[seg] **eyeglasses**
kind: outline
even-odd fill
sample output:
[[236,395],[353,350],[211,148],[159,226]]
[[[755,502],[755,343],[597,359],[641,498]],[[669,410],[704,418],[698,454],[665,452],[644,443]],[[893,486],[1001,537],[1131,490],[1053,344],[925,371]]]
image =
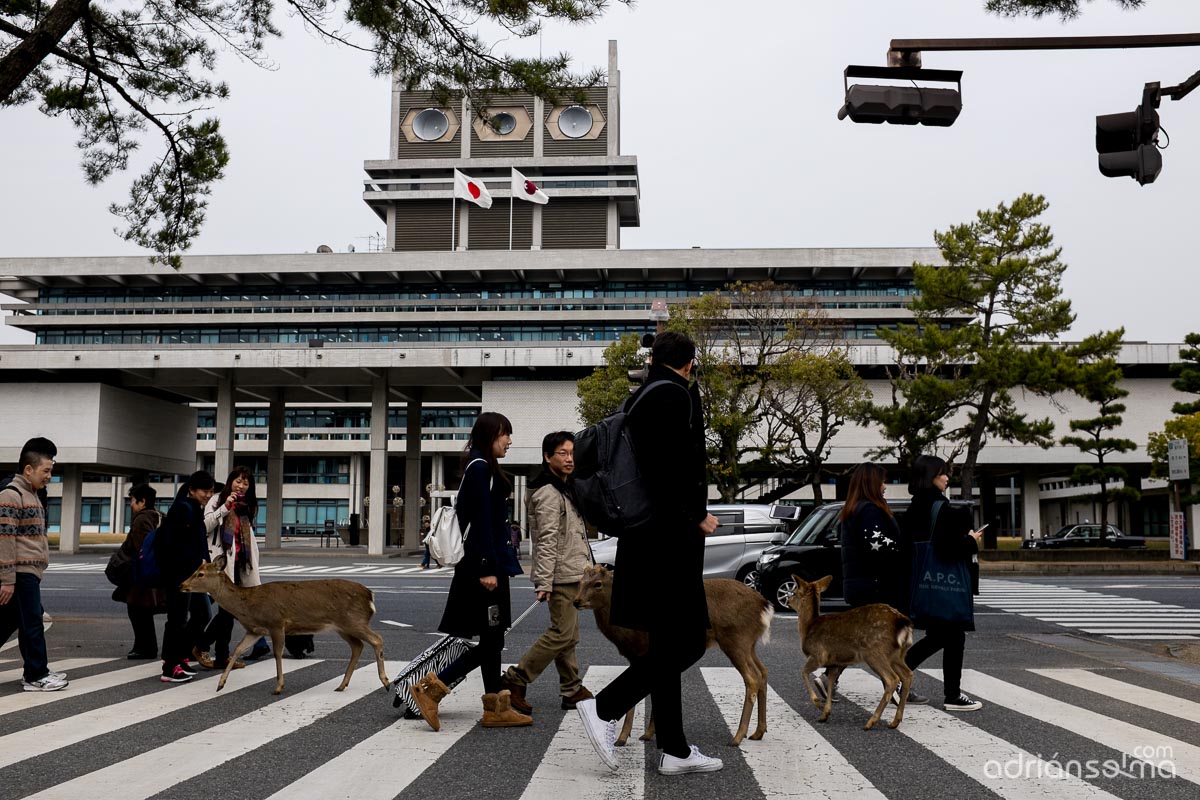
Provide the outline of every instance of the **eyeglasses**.
[[558,450],[553,453],[554,457],[555,456],[566,458],[569,457],[573,458],[573,451],[562,450]]

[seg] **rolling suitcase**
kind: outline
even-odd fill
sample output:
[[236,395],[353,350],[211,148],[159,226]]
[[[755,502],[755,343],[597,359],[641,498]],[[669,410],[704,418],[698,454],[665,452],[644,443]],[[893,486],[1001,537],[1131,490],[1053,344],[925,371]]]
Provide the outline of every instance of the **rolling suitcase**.
[[[471,649],[477,646],[476,642],[450,635],[445,635],[415,658],[399,672],[392,682],[392,690],[394,694],[393,708],[404,707],[404,719],[420,719],[421,715],[407,688],[430,672],[437,673]],[[535,601],[513,621],[506,633],[512,630],[534,611],[541,603]],[[448,685],[452,690],[457,682]]]

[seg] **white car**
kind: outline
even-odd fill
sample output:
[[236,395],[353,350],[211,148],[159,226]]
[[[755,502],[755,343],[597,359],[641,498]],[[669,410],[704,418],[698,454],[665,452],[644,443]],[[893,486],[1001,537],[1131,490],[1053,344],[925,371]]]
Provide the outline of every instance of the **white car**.
[[[708,510],[720,521],[718,527],[705,541],[704,578],[734,578],[754,587],[757,582],[756,566],[759,555],[765,548],[786,541],[789,531],[782,519],[772,518],[770,505],[711,505]],[[598,564],[615,565],[617,545],[617,538],[606,537],[592,544],[593,555]]]

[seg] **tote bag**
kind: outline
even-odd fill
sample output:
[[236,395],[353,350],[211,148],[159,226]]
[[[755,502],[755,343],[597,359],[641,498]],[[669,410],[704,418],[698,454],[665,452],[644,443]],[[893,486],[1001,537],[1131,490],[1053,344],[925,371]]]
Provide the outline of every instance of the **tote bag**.
[[947,560],[938,554],[932,544],[933,534],[937,518],[944,501],[938,501],[933,504],[929,541],[915,543],[914,556],[914,583],[910,606],[910,614],[916,627],[926,628],[932,625],[945,625],[956,626],[973,624],[972,582],[969,567],[960,560]]

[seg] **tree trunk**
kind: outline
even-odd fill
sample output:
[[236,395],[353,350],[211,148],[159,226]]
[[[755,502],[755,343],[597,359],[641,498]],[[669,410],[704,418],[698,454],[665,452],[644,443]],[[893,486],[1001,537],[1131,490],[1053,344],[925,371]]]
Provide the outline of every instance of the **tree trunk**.
[[9,99],[27,78],[86,13],[89,4],[88,0],[59,0],[39,25],[0,61],[0,101]]
[[1100,488],[1100,500],[1101,504],[1100,511],[1100,534],[1101,540],[1106,535],[1108,522],[1107,491],[1107,484],[1106,477],[1104,473],[1104,459],[1102,455],[1098,457]]
[[993,393],[992,389],[986,389],[982,394],[972,429],[969,437],[967,450],[960,476],[960,488],[962,499],[969,501],[973,499],[974,480],[975,470],[979,453],[982,448],[983,435],[986,429]]
[[815,506],[823,505],[823,490],[819,472],[814,472],[810,484],[812,488],[812,492]]

